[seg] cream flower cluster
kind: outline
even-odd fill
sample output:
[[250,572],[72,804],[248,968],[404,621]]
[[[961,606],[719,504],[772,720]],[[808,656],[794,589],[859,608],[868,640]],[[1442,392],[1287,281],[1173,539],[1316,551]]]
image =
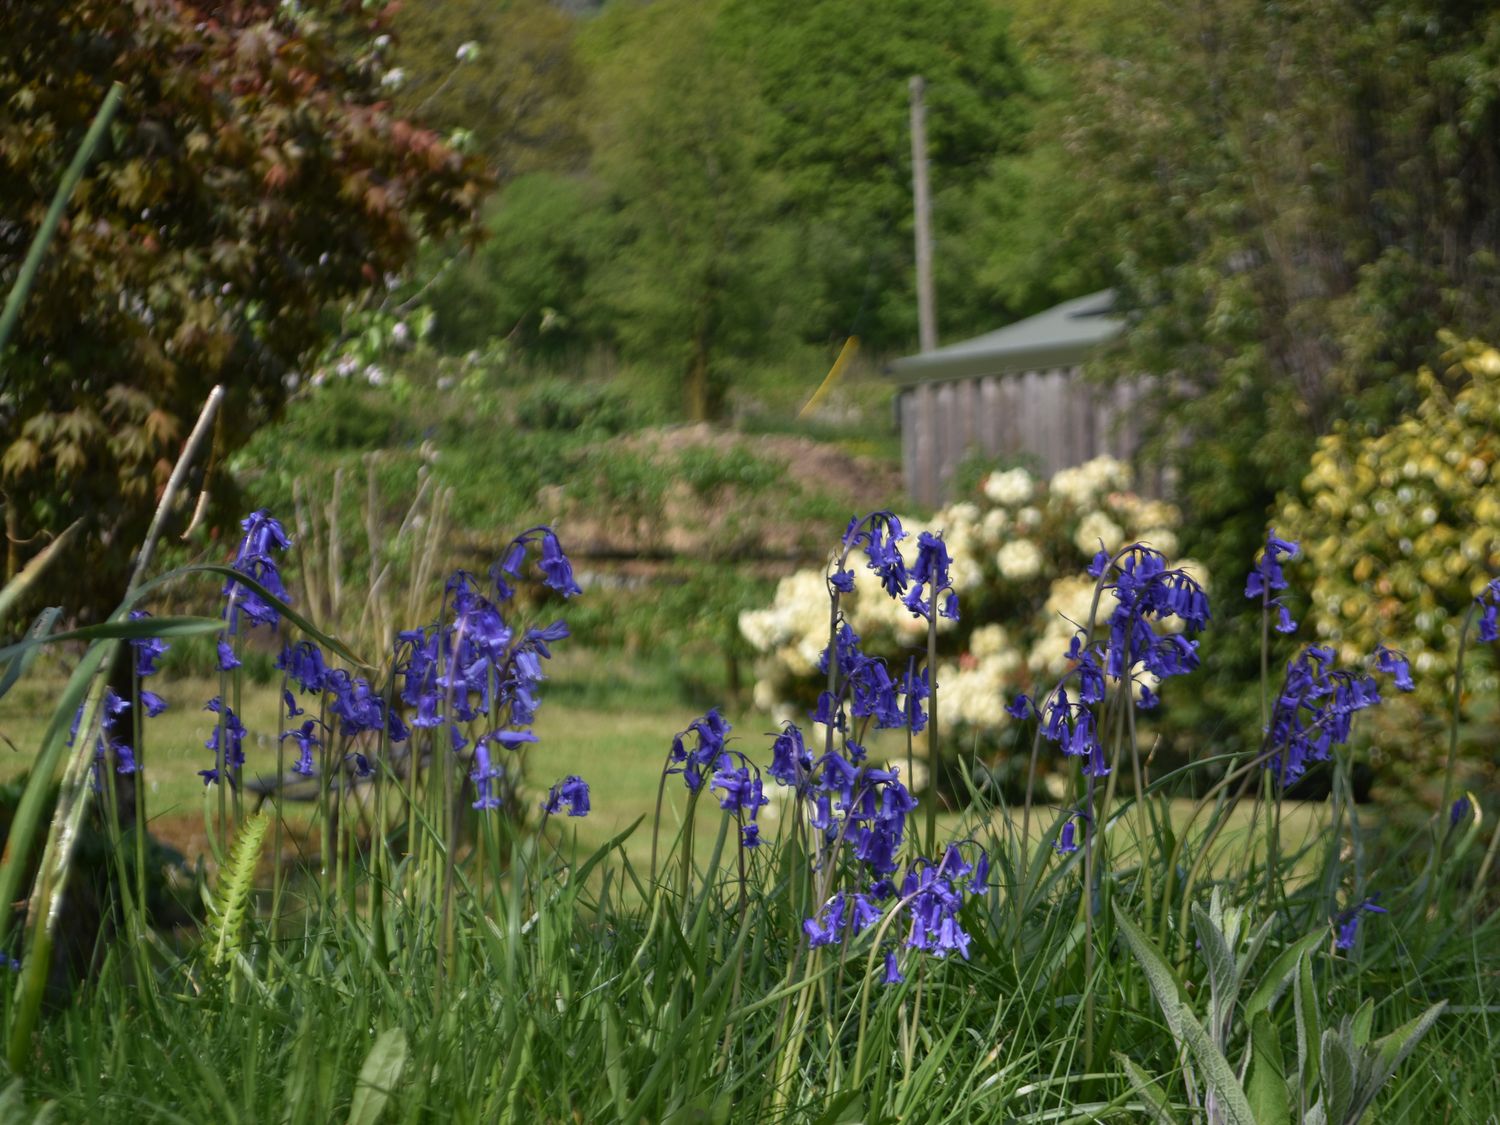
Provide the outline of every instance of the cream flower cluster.
[[[974,496],[946,506],[925,522],[902,520],[910,535],[901,545],[910,564],[919,531],[941,533],[953,562],[951,572],[963,615],[958,623],[940,618],[940,708],[945,721],[982,733],[997,733],[1011,720],[1002,709],[1016,692],[1048,685],[1065,670],[1069,640],[1089,616],[1095,586],[1084,570],[1102,543],[1111,552],[1130,542],[1144,542],[1175,558],[1180,517],[1174,506],[1130,492],[1130,467],[1107,456],[1057,473],[1049,483],[1020,467],[988,474]],[[755,704],[779,718],[804,719],[820,685],[815,666],[828,641],[830,601],[824,570],[808,569],[782,579],[770,606],[741,614],[740,630],[758,654]],[[840,599],[844,614],[871,654],[886,656],[894,676],[902,674],[911,655],[925,652],[927,624],[885,593],[859,556],[854,557],[855,592]],[[1193,575],[1206,584],[1206,575],[1196,566]],[[1099,614],[1109,613],[1108,595]]]

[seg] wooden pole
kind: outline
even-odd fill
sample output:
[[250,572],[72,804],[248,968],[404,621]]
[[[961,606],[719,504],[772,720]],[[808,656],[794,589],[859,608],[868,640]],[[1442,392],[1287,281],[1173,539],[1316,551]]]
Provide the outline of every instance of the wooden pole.
[[925,81],[917,74],[909,82],[914,207],[915,211],[915,248],[920,352],[926,353],[937,349],[937,339],[932,264],[931,207],[928,173],[924,94]]

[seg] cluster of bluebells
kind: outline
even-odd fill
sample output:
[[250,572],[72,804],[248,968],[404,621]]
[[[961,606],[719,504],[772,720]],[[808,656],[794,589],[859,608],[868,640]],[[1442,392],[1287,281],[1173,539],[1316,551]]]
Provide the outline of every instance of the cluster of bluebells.
[[[94,748],[93,781],[96,790],[102,785],[102,769],[109,756],[113,755],[116,772],[123,775],[136,773],[137,765],[132,748],[117,737],[116,730],[119,718],[131,707],[130,701],[121,698],[111,689],[106,687],[103,694]],[[81,705],[71,721],[68,745],[72,746],[76,740],[86,704]]]
[[[1283,787],[1296,782],[1313,762],[1330,761],[1334,748],[1346,744],[1352,731],[1353,715],[1382,701],[1376,679],[1364,671],[1336,667],[1333,650],[1325,646],[1309,646],[1289,662],[1282,688],[1273,707],[1267,739],[1274,752],[1267,759],[1266,766]],[[1406,691],[1414,689],[1405,656],[1382,645],[1377,654],[1377,667],[1393,676],[1397,688]]]
[[[160,662],[170,647],[166,640],[156,637],[145,637],[130,641],[134,662],[134,672],[139,681],[143,681],[158,673]],[[156,717],[166,709],[167,703],[160,695],[141,686],[138,693],[141,706],[148,717]],[[129,615],[129,620],[141,620],[151,616],[147,610],[132,610]]]
[[1282,539],[1271,529],[1261,558],[1252,569],[1247,577],[1245,594],[1247,598],[1261,600],[1266,609],[1275,608],[1277,612],[1277,631],[1288,635],[1298,627],[1279,593],[1289,588],[1280,563],[1297,558],[1300,552],[1299,543]]
[[[531,727],[541,700],[542,662],[552,657],[550,645],[570,635],[564,622],[516,631],[507,624],[498,606],[510,601],[529,555],[535,552],[544,585],[568,598],[581,592],[570,563],[552,529],[538,526],[517,537],[490,573],[492,586],[487,588],[470,573],[459,571],[446,583],[440,619],[429,628],[403,631],[397,636],[392,691],[399,693],[400,709],[369,679],[332,665],[318,646],[306,640],[284,645],[275,664],[284,674],[282,700],[290,726],[280,737],[298,750],[292,772],[308,778],[317,775],[316,754],[336,736],[347,750],[339,760],[358,777],[374,774],[372,746],[409,743],[413,730],[432,730],[454,754],[470,753],[478,809],[501,808],[500,785],[507,771],[495,761],[494,749],[512,751],[537,740]],[[273,553],[291,545],[278,521],[260,510],[243,521],[244,534],[232,566],[283,600],[287,598]],[[206,783],[235,779],[243,763],[244,724],[228,705],[216,698],[207,705],[221,719],[206,745],[215,753],[215,768],[199,771]],[[274,608],[247,585],[231,578],[223,590],[231,635],[242,619],[274,627],[279,619]],[[561,798],[574,816],[588,811],[587,786],[571,777]],[[226,671],[239,664],[232,646],[219,640],[219,665]]]
[[[231,566],[284,602],[290,602],[272,551],[286,551],[291,545],[281,524],[263,508],[252,513],[240,523],[244,531]],[[230,634],[238,634],[242,618],[253,625],[276,627],[280,615],[257,591],[240,581],[229,579],[223,589],[225,612]],[[220,641],[221,664],[229,646]]]
[[[865,655],[860,648],[860,638],[846,622],[838,627],[832,656],[826,648],[819,658],[818,671],[827,675],[831,658],[837,662],[836,691],[821,691],[813,718],[815,722],[847,733],[848,719],[873,719],[876,730],[905,728],[915,721],[925,724],[925,716],[920,716],[920,700],[928,695],[925,671],[919,679],[909,666],[907,677],[899,681],[892,678],[883,659]],[[905,694],[905,703],[897,699],[899,694]]]
[[[769,802],[764,794],[760,771],[742,754],[727,747],[727,738],[732,728],[716,709],[712,709],[673,738],[666,770],[667,775],[681,774],[688,791],[698,793],[706,785],[720,793],[720,808],[735,813],[741,825],[741,845],[754,848],[760,843],[758,811]],[[772,766],[773,774],[780,769],[787,768],[780,759]],[[689,737],[695,742],[691,749],[687,743]]]
[[[1204,630],[1211,619],[1208,597],[1200,584],[1182,569],[1168,567],[1162,552],[1134,543],[1113,556],[1100,550],[1089,567],[1089,575],[1101,581],[1100,590],[1112,593],[1114,604],[1097,640],[1092,629],[1078,629],[1069,646],[1070,672],[1038,708],[1023,694],[1005,708],[1016,719],[1038,714],[1041,736],[1058,747],[1064,754],[1081,758],[1084,776],[1101,777],[1110,771],[1098,733],[1095,709],[1105,698],[1107,682],[1130,683],[1138,707],[1149,710],[1159,702],[1151,683],[1191,672],[1198,667],[1198,642],[1183,634]],[[1181,625],[1182,631],[1157,629],[1168,622]]]
[[[1312,763],[1331,759],[1334,748],[1349,741],[1354,714],[1381,701],[1378,683],[1368,672],[1337,667],[1331,647],[1310,645],[1290,661],[1266,731],[1267,744],[1273,751],[1264,764],[1283,787],[1295,783]],[[1289,588],[1281,564],[1299,556],[1300,544],[1279,537],[1270,530],[1262,556],[1247,576],[1246,596],[1278,611],[1277,631],[1289,633],[1297,628],[1279,593]],[[1406,655],[1380,644],[1374,655],[1377,670],[1391,677],[1398,690],[1409,692],[1415,689]]]

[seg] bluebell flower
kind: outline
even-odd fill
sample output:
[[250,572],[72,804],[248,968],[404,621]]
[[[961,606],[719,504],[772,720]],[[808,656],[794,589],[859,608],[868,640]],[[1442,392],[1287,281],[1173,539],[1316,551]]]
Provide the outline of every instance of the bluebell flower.
[[[252,513],[241,522],[244,533],[231,567],[255,580],[272,594],[286,603],[290,601],[271,551],[285,551],[291,544],[279,522],[263,509]],[[238,633],[241,615],[255,625],[263,624],[274,627],[279,619],[277,611],[249,587],[230,578],[223,589],[230,632]]]
[[1472,810],[1472,804],[1469,797],[1465,795],[1454,801],[1450,809],[1450,827],[1455,827],[1465,819],[1466,819]]
[[475,785],[477,798],[471,806],[477,810],[492,810],[499,809],[504,805],[496,784],[505,774],[503,766],[492,762],[484,739],[480,739],[476,747],[473,767],[469,775]]
[[[688,728],[673,738],[666,774],[681,773],[689,791],[696,792],[704,785],[705,772],[732,765],[732,761],[725,747],[725,740],[732,727],[715,709],[710,709],[704,716],[689,724]],[[683,740],[690,735],[696,736],[697,746],[690,751]]]
[[1337,949],[1348,950],[1353,947],[1357,938],[1359,925],[1363,914],[1368,913],[1384,914],[1389,912],[1375,903],[1378,893],[1355,906],[1345,910],[1335,919],[1336,935],[1335,945]]
[[[134,638],[129,642],[134,654],[136,675],[143,679],[156,674],[159,669],[159,662],[169,649],[169,644],[165,639],[157,637]],[[152,615],[147,610],[137,609],[130,612],[127,619],[134,621],[148,618]]]
[[788,722],[772,744],[772,763],[767,772],[774,779],[782,784],[796,788],[800,786],[812,768],[812,757],[806,747],[802,733],[796,725]]
[[297,744],[299,755],[297,762],[292,767],[292,771],[303,777],[315,776],[316,769],[313,759],[313,749],[322,745],[321,739],[317,736],[318,720],[309,718],[298,728],[284,732],[280,737],[282,742],[291,737]]
[[1490,581],[1474,600],[1482,609],[1477,638],[1483,643],[1490,643],[1500,639],[1500,579],[1495,579]]
[[1335,667],[1333,651],[1325,646],[1310,646],[1289,663],[1282,687],[1273,708],[1266,744],[1277,751],[1267,758],[1266,769],[1287,786],[1301,777],[1311,762],[1329,760],[1334,748],[1349,741],[1354,713],[1381,702],[1377,684],[1371,676]]
[[530,545],[539,541],[541,546],[539,565],[545,585],[567,599],[583,592],[576,582],[571,564],[564,553],[554,532],[548,527],[540,526],[528,530],[513,540],[502,560],[491,568],[490,574],[501,601],[509,601],[514,596],[510,582],[518,579]]
[[889,985],[903,983],[906,978],[900,973],[897,957],[894,951],[887,951],[884,960],[884,972],[883,983]]
[[571,817],[586,816],[590,811],[589,786],[577,775],[571,775],[552,787],[546,800],[543,804],[544,811],[550,815],[556,815],[566,805],[567,815]]
[[[921,532],[918,537],[917,557],[908,574],[911,587],[902,599],[903,603],[914,616],[930,618],[933,613],[933,604],[939,593],[951,587],[950,569],[952,562],[943,539],[928,532]],[[952,596],[950,603],[945,603],[944,615],[957,618],[957,598]],[[923,597],[924,587],[929,597]]]
[[852,519],[843,537],[843,558],[862,545],[870,568],[876,572],[886,593],[893,598],[899,597],[905,592],[908,582],[908,573],[897,543],[906,536],[898,518],[890,511],[876,511],[864,517]]
[[853,593],[855,586],[855,576],[853,570],[843,569],[838,569],[828,579],[830,586],[835,590],[841,593]]
[[1004,707],[1007,714],[1018,720],[1024,720],[1032,715],[1033,709],[1031,701],[1025,693],[1018,693],[1012,701]]
[[236,656],[231,645],[221,637],[217,640],[217,666],[219,671],[230,671],[241,666],[241,662]]
[[1268,533],[1266,544],[1261,558],[1252,569],[1247,577],[1245,594],[1247,598],[1262,598],[1268,594],[1287,589],[1288,585],[1281,567],[1281,562],[1296,558],[1300,550],[1299,543],[1279,538],[1272,528]]
[[294,645],[284,646],[275,663],[276,668],[285,672],[287,679],[303,693],[321,693],[324,689],[329,667],[320,649],[310,641],[303,640]]
[[244,765],[243,742],[246,731],[242,723],[231,707],[215,696],[204,708],[222,716],[204,746],[215,753],[215,768],[198,771],[205,785],[221,780],[220,773],[221,766],[228,771],[228,775],[232,778],[235,770]]
[[1391,675],[1398,690],[1410,693],[1416,689],[1411,677],[1408,659],[1403,652],[1389,648],[1383,644],[1379,644],[1376,650],[1377,666],[1381,672]]
[[1072,854],[1078,850],[1078,845],[1076,841],[1075,820],[1070,818],[1062,827],[1057,840],[1054,845],[1055,851],[1060,855]]

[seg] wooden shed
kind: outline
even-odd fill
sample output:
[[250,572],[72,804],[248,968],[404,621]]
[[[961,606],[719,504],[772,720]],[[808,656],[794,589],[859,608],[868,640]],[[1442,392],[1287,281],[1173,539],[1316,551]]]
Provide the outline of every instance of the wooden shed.
[[896,408],[901,428],[906,489],[913,499],[933,506],[948,499],[955,470],[970,451],[980,450],[986,457],[1019,461],[1047,474],[1106,453],[1134,463],[1142,434],[1133,405],[1145,394],[1145,379],[1102,386],[1084,381],[1081,366],[1093,350],[1119,336],[1125,323],[1113,313],[1113,292],[1106,290],[1065,302],[1044,312],[984,335],[893,362],[887,371],[900,385]]

